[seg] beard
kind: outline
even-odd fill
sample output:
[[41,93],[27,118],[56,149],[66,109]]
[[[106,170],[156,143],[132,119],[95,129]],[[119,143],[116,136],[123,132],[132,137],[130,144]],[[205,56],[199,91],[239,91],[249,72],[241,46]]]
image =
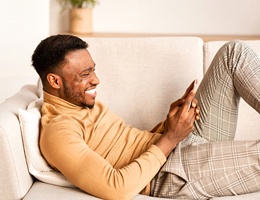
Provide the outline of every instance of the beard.
[[62,80],[63,82],[64,89],[63,87],[63,89],[64,95],[68,102],[69,99],[69,102],[79,106],[81,106],[85,108],[90,108],[91,110],[94,106],[94,104],[92,105],[87,104],[86,99],[85,101],[85,96],[83,95],[79,92],[76,92],[72,89],[74,88],[69,87],[66,83],[66,81]]

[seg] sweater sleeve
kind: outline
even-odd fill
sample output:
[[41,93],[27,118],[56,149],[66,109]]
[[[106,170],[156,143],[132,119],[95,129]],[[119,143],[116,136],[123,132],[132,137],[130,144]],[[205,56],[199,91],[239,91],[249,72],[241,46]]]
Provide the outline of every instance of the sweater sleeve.
[[107,161],[94,151],[90,149],[83,139],[78,126],[67,119],[63,118],[63,123],[60,123],[61,119],[58,119],[50,125],[45,126],[44,130],[42,130],[40,140],[40,146],[42,153],[50,165],[58,170],[62,173],[74,184],[86,192],[102,199],[130,199],[141,191],[151,180],[154,177],[166,160],[165,156],[157,146],[153,145],[139,157],[132,162],[119,169],[115,169]]
[[163,121],[161,122],[154,127],[151,131],[153,133],[158,132],[156,133],[161,133],[162,134],[164,132],[165,128],[165,121]]

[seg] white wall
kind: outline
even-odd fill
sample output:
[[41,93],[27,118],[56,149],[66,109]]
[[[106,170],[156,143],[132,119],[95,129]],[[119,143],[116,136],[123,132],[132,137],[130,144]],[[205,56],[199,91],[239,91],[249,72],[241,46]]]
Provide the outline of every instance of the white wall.
[[[93,28],[94,32],[119,32],[142,33],[162,33],[185,34],[199,34],[222,35],[260,35],[260,16],[259,12],[260,4],[259,0],[201,0],[164,0],[160,1],[156,0],[133,0],[129,1],[125,0],[99,0],[100,3],[93,9]],[[51,34],[68,31],[67,11],[59,14],[60,8],[56,0],[51,0]]]
[[1,26],[0,35],[0,81],[0,103],[20,89],[23,84],[30,83],[35,83],[38,77],[31,65],[31,56],[37,44],[45,37],[49,35],[49,1],[45,0],[24,0],[26,1],[16,0],[8,1],[0,0],[0,22]]
[[[93,28],[94,32],[153,33],[192,34],[233,35],[260,35],[260,16],[259,12],[260,4],[260,0],[218,0],[214,1],[208,0],[133,0],[129,1],[125,0],[99,0],[100,3],[93,9]],[[38,77],[31,65],[31,56],[37,44],[43,39],[51,34],[63,33],[68,31],[68,11],[62,12],[57,0],[16,0],[8,1],[0,0],[0,23],[1,27],[0,48],[0,103],[20,89],[23,84],[30,83],[35,83]]]

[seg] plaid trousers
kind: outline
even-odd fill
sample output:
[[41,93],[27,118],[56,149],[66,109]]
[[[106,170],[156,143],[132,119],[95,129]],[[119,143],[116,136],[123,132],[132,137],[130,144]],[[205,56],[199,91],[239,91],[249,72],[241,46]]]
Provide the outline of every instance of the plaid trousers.
[[196,97],[199,102],[201,119],[195,123],[195,131],[189,135],[186,139],[179,143],[175,149],[170,155],[165,164],[151,182],[151,196],[178,199],[208,199],[212,197],[227,196],[236,195],[260,191],[260,140],[254,141],[233,141],[235,135],[237,120],[239,100],[241,97],[256,110],[260,113],[260,60],[250,47],[239,41],[234,41],[226,44],[219,50],[212,62],[197,91]]

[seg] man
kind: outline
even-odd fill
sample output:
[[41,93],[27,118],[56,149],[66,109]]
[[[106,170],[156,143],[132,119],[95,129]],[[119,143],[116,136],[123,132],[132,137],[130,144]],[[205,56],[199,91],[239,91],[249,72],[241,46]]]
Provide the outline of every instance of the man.
[[[46,38],[38,45],[32,57],[32,62],[43,83],[44,95],[44,103],[42,107],[42,113],[40,143],[41,152],[51,166],[62,173],[75,185],[90,194],[105,199],[129,199],[139,193],[155,196],[177,198],[208,198],[214,196],[241,194],[260,190],[259,162],[258,164],[260,147],[258,141],[246,142],[206,142],[213,140],[228,140],[233,139],[234,135],[232,128],[226,131],[226,125],[234,123],[236,119],[234,102],[240,94],[244,99],[260,113],[260,104],[259,100],[260,88],[259,80],[260,74],[260,66],[259,61],[249,47],[241,43],[230,43],[224,46],[218,53],[200,86],[196,94],[191,84],[182,97],[171,105],[166,120],[154,128],[152,132],[142,131],[124,124],[124,120],[113,114],[104,104],[95,101],[97,87],[99,80],[95,73],[95,63],[87,50],[87,44],[79,38],[68,35],[57,35]],[[222,116],[215,117],[215,110],[222,110]],[[240,187],[233,183],[241,182],[245,183]],[[229,98],[228,104],[222,99]],[[246,147],[241,150],[240,145]],[[216,128],[219,123],[223,125]],[[247,157],[243,156],[246,151]],[[223,153],[221,149],[227,150]]]

